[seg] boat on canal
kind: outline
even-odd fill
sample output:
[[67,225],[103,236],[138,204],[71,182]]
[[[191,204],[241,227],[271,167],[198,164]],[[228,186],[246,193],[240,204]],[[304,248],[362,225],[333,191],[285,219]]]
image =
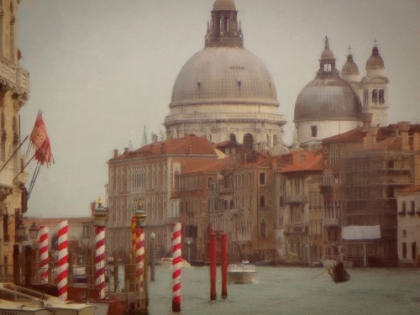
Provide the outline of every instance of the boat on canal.
[[234,264],[229,264],[228,267],[228,278],[230,283],[239,284],[247,284],[252,283],[257,273],[256,267],[254,264],[246,263],[238,263]]
[[18,304],[5,300],[0,299],[0,314],[11,315],[54,315],[51,311],[44,308],[38,305],[28,304],[27,304],[23,301]]
[[[320,261],[323,267],[330,269],[334,267],[337,263],[336,256],[332,255],[325,255]],[[353,266],[353,261],[349,260],[344,260],[344,267],[347,268],[352,268]]]
[[[95,315],[96,307],[87,303],[74,303],[70,301],[62,301],[60,298],[27,288],[16,285],[12,283],[0,283],[0,300],[5,303],[0,304],[0,309],[3,310],[3,304],[13,306],[19,309],[23,306],[30,306],[51,311],[51,314],[58,315]],[[39,315],[50,314],[49,312],[40,312]],[[18,315],[18,313],[11,312],[10,315]]]

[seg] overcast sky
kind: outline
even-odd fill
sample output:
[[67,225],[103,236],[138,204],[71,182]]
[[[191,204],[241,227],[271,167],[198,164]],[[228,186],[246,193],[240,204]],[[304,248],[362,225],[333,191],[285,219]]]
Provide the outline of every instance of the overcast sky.
[[[168,112],[173,83],[182,66],[196,52],[203,49],[207,23],[214,0],[22,0],[18,12],[19,46],[23,56],[20,66],[30,72],[31,91],[29,100],[21,111],[22,139],[31,132],[38,110],[42,110],[56,164],[41,170],[29,200],[29,217],[89,216],[89,203],[104,195],[107,181],[107,162],[116,147],[120,152],[132,142],[135,149],[140,147],[145,124],[149,141],[151,132],[165,131],[162,123]],[[324,43],[324,37],[328,36],[340,70],[345,61],[349,45],[362,77],[365,73],[365,65],[376,39],[389,79],[389,123],[403,121],[420,122],[420,0],[235,0],[242,26],[245,47],[261,59],[273,76],[280,105],[279,113],[287,118],[285,141],[290,144],[294,127],[293,120],[294,104],[301,89],[315,77]],[[28,169],[31,173],[36,166],[33,162]]]

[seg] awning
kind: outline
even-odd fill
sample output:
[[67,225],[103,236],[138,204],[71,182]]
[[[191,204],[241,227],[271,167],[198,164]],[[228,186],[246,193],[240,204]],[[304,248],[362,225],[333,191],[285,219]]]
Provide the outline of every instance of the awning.
[[342,228],[342,238],[345,240],[371,240],[380,239],[381,237],[380,228],[379,224],[374,226],[347,226]]

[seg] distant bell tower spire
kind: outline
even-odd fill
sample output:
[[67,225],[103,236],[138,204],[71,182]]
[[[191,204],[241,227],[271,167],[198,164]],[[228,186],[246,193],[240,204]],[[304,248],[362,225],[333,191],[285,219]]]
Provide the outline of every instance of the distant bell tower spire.
[[211,12],[211,21],[209,26],[208,24],[207,33],[205,39],[205,47],[243,47],[243,37],[240,25],[237,20],[237,11],[233,0],[216,0],[213,6],[213,10]]

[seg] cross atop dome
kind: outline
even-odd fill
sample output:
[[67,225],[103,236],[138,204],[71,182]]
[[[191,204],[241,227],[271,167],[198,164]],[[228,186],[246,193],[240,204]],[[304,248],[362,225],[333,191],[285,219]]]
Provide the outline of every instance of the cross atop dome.
[[215,0],[211,14],[211,21],[208,25],[205,40],[205,47],[243,47],[243,37],[240,25],[237,20],[237,11],[233,0]]

